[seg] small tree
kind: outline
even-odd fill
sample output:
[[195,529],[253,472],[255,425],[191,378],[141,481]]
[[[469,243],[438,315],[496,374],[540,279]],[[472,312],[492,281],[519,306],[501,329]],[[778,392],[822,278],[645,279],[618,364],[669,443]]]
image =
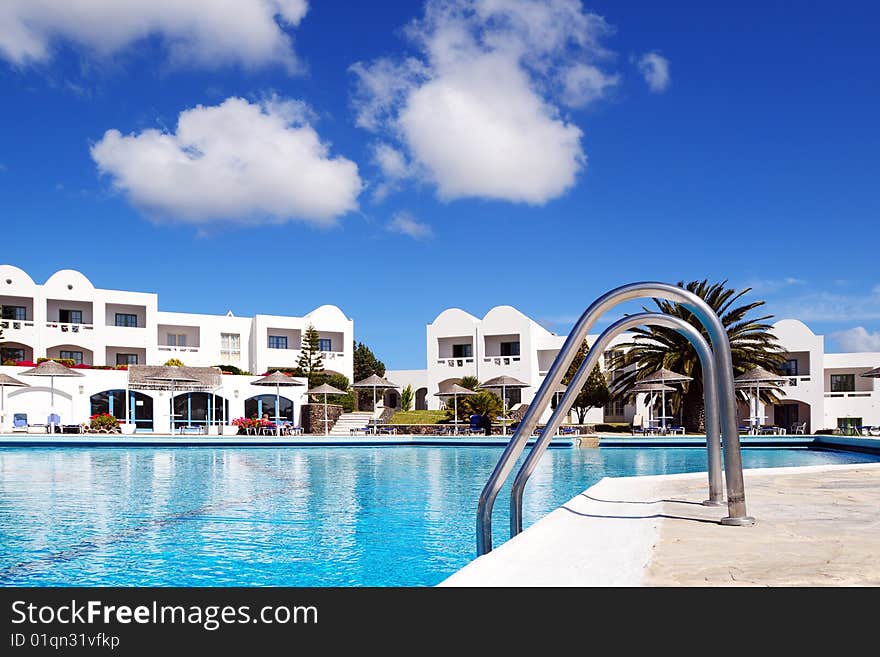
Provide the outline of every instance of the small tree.
[[[501,414],[503,410],[502,400],[499,396],[487,390],[483,390],[474,395],[461,396],[458,401],[459,417],[467,417],[474,414],[483,415],[488,415],[491,419]],[[452,411],[450,408],[449,412],[450,418],[452,415]]]
[[458,383],[458,385],[471,390],[477,390],[480,382],[476,377],[472,376],[464,376]]
[[414,393],[411,385],[407,384],[401,392],[401,411],[408,411],[412,410],[413,403],[414,397]]
[[[359,381],[365,379],[374,374],[380,377],[384,377],[386,370],[384,363],[377,359],[375,355],[368,346],[359,342],[353,342],[353,371],[354,381]],[[356,393],[357,397],[357,409],[372,407],[372,391],[366,390],[361,390]]]
[[302,341],[302,350],[297,364],[302,371],[304,376],[308,378],[309,386],[314,387],[320,384],[316,384],[316,375],[323,373],[323,360],[320,348],[320,341],[318,332],[311,323],[306,331]]
[[[576,412],[579,424],[584,424],[587,412],[592,408],[603,406],[610,401],[611,395],[604,375],[598,367],[594,367],[588,378],[575,399],[572,408]],[[579,348],[572,363],[562,380],[565,385],[569,385],[574,378],[577,371],[589,353],[589,347],[586,339]]]
[[180,360],[176,358],[169,358],[164,364],[164,366],[172,366],[183,367],[184,363]]

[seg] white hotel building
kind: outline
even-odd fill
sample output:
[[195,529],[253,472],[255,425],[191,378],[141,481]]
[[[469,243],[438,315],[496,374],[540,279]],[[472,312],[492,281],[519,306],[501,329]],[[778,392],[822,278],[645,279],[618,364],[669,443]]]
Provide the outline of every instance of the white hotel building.
[[[260,315],[245,317],[159,311],[157,293],[97,289],[82,273],[72,270],[59,270],[40,286],[24,271],[11,265],[0,265],[0,329],[0,371],[16,377],[27,368],[7,365],[17,361],[36,361],[39,357],[68,358],[87,366],[109,366],[137,364],[160,365],[175,357],[188,366],[232,365],[255,376],[223,376],[223,388],[215,394],[225,399],[230,417],[244,416],[249,401],[271,392],[267,389],[249,384],[270,367],[295,367],[301,352],[302,337],[310,324],[319,332],[325,369],[340,373],[351,379],[353,371],[353,322],[336,306],[324,305],[302,316]],[[79,369],[84,377],[55,379],[58,412],[64,425],[87,419],[94,408],[91,397],[125,388],[125,370]],[[15,413],[28,413],[30,422],[45,422],[48,383],[35,377],[19,377],[32,388],[6,388],[6,427]],[[306,387],[283,390],[286,408],[297,422]],[[159,408],[150,421],[139,421],[139,427],[165,432],[169,427],[169,410],[162,414]],[[137,393],[148,398],[162,393]],[[141,397],[141,408],[152,403]]]
[[[511,306],[493,307],[482,319],[456,308],[444,310],[426,328],[427,367],[423,370],[386,371],[386,378],[401,386],[411,385],[415,393],[415,408],[440,409],[441,399],[435,395],[444,385],[466,376],[473,376],[482,381],[505,374],[529,384],[528,388],[507,391],[509,405],[532,400],[567,336],[556,335]],[[880,352],[850,353],[825,353],[823,336],[815,334],[799,320],[785,319],[774,324],[773,331],[786,351],[787,384],[783,401],[771,408],[761,408],[758,414],[764,416],[764,423],[785,427],[790,432],[792,425],[806,423],[806,432],[852,425],[880,426],[880,380],[858,376],[880,365]],[[592,409],[587,416],[587,423],[630,422],[636,413],[648,416],[644,406],[646,395],[640,395],[637,406],[615,402],[602,409]],[[399,404],[399,394],[390,390],[386,394],[385,405]],[[632,336],[625,333],[612,341],[611,348],[630,341]],[[748,404],[741,404],[741,418],[749,416]],[[587,342],[594,344],[599,335],[590,335]],[[540,420],[547,421],[551,412],[548,408]],[[606,372],[606,378],[613,379],[615,372]],[[599,365],[604,368],[604,353]]]

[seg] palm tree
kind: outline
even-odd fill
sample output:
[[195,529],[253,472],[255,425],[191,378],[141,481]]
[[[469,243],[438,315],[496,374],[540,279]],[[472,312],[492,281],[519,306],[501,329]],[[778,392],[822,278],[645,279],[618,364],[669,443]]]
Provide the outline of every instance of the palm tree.
[[[622,375],[615,383],[615,394],[624,394],[643,377],[664,368],[692,377],[692,381],[681,384],[683,393],[672,394],[674,411],[682,413],[682,419],[687,431],[702,431],[704,410],[702,370],[697,353],[689,341],[672,329],[656,326],[632,330],[636,336],[633,342],[620,346],[623,352],[611,366],[617,368],[633,365],[637,368]],[[773,326],[766,322],[774,315],[746,318],[747,314],[763,305],[765,301],[757,301],[734,307],[735,303],[752,289],[748,288],[739,291],[726,287],[727,280],[711,284],[705,279],[701,281],[677,282],[678,287],[683,287],[704,299],[717,314],[725,328],[730,342],[734,377],[759,365],[773,373],[781,373],[780,368],[784,360],[783,350],[770,330]],[[691,312],[682,304],[654,298],[654,302],[660,312],[684,319],[700,330],[704,337],[709,340],[707,331]],[[761,399],[766,403],[775,403],[779,400],[774,393],[777,389],[769,387],[761,390]]]

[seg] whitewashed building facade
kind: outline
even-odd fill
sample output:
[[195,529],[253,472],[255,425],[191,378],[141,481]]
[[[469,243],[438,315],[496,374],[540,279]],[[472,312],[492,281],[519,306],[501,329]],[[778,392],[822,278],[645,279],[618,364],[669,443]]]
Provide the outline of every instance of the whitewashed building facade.
[[[443,403],[436,394],[444,384],[469,375],[483,381],[505,374],[529,384],[528,388],[507,392],[508,404],[530,403],[567,337],[554,334],[510,305],[493,308],[481,319],[458,308],[443,310],[426,329],[426,369],[387,371],[385,377],[402,386],[411,385],[415,393],[416,408],[437,409]],[[795,425],[803,425],[806,432],[855,426],[880,426],[880,384],[877,379],[861,377],[862,373],[880,366],[880,352],[825,353],[823,336],[815,334],[801,320],[785,319],[774,323],[773,331],[786,351],[785,398],[769,409],[761,405],[758,412],[765,424],[783,427],[790,432]],[[647,417],[646,395],[640,395],[635,406],[614,401],[603,409],[592,409],[585,420],[590,423],[630,422],[636,413]],[[624,334],[615,338],[609,350],[631,341],[632,335]],[[399,399],[396,392],[387,392],[385,402],[394,405]],[[750,413],[747,403],[739,405],[743,423]],[[619,373],[604,371],[609,382]],[[587,343],[594,344],[599,335],[590,335]],[[600,359],[600,367],[605,368],[607,352]],[[549,409],[540,420],[545,422],[550,416]]]
[[[310,324],[318,330],[325,369],[340,373],[351,379],[353,371],[353,322],[336,306],[324,305],[301,316],[258,315],[249,317],[159,311],[157,294],[96,288],[81,272],[67,269],[56,272],[40,286],[25,271],[10,265],[0,265],[0,371],[25,381],[31,388],[6,388],[5,428],[9,428],[16,413],[28,415],[29,421],[44,422],[50,389],[44,380],[18,376],[30,366],[15,366],[19,362],[36,362],[39,357],[68,358],[81,365],[100,368],[130,365],[160,365],[175,357],[188,366],[233,365],[253,376],[224,375],[223,388],[215,393],[223,398],[224,412],[233,417],[244,415],[246,409],[263,411],[263,396],[271,391],[249,384],[270,367],[295,367],[301,353],[302,337]],[[62,423],[83,421],[98,407],[104,409],[125,387],[125,370],[78,368],[83,377],[55,379]],[[137,393],[140,411],[155,403],[158,410],[138,427],[165,432],[170,426],[170,398],[161,392]],[[299,418],[299,407],[304,401],[305,386],[283,390],[285,415]],[[186,421],[193,421],[193,399],[200,416],[207,402],[195,392],[186,399]],[[247,401],[260,398],[256,405]]]

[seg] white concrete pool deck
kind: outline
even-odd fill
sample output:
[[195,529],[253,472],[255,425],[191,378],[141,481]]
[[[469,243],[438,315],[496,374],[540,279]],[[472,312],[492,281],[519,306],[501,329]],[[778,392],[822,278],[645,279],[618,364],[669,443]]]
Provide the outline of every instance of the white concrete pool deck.
[[880,586],[880,463],[860,464],[745,470],[747,512],[758,520],[753,527],[725,527],[716,522],[727,514],[727,507],[706,507],[699,504],[707,495],[706,473],[603,479],[492,552],[472,562],[439,585],[448,586]]

